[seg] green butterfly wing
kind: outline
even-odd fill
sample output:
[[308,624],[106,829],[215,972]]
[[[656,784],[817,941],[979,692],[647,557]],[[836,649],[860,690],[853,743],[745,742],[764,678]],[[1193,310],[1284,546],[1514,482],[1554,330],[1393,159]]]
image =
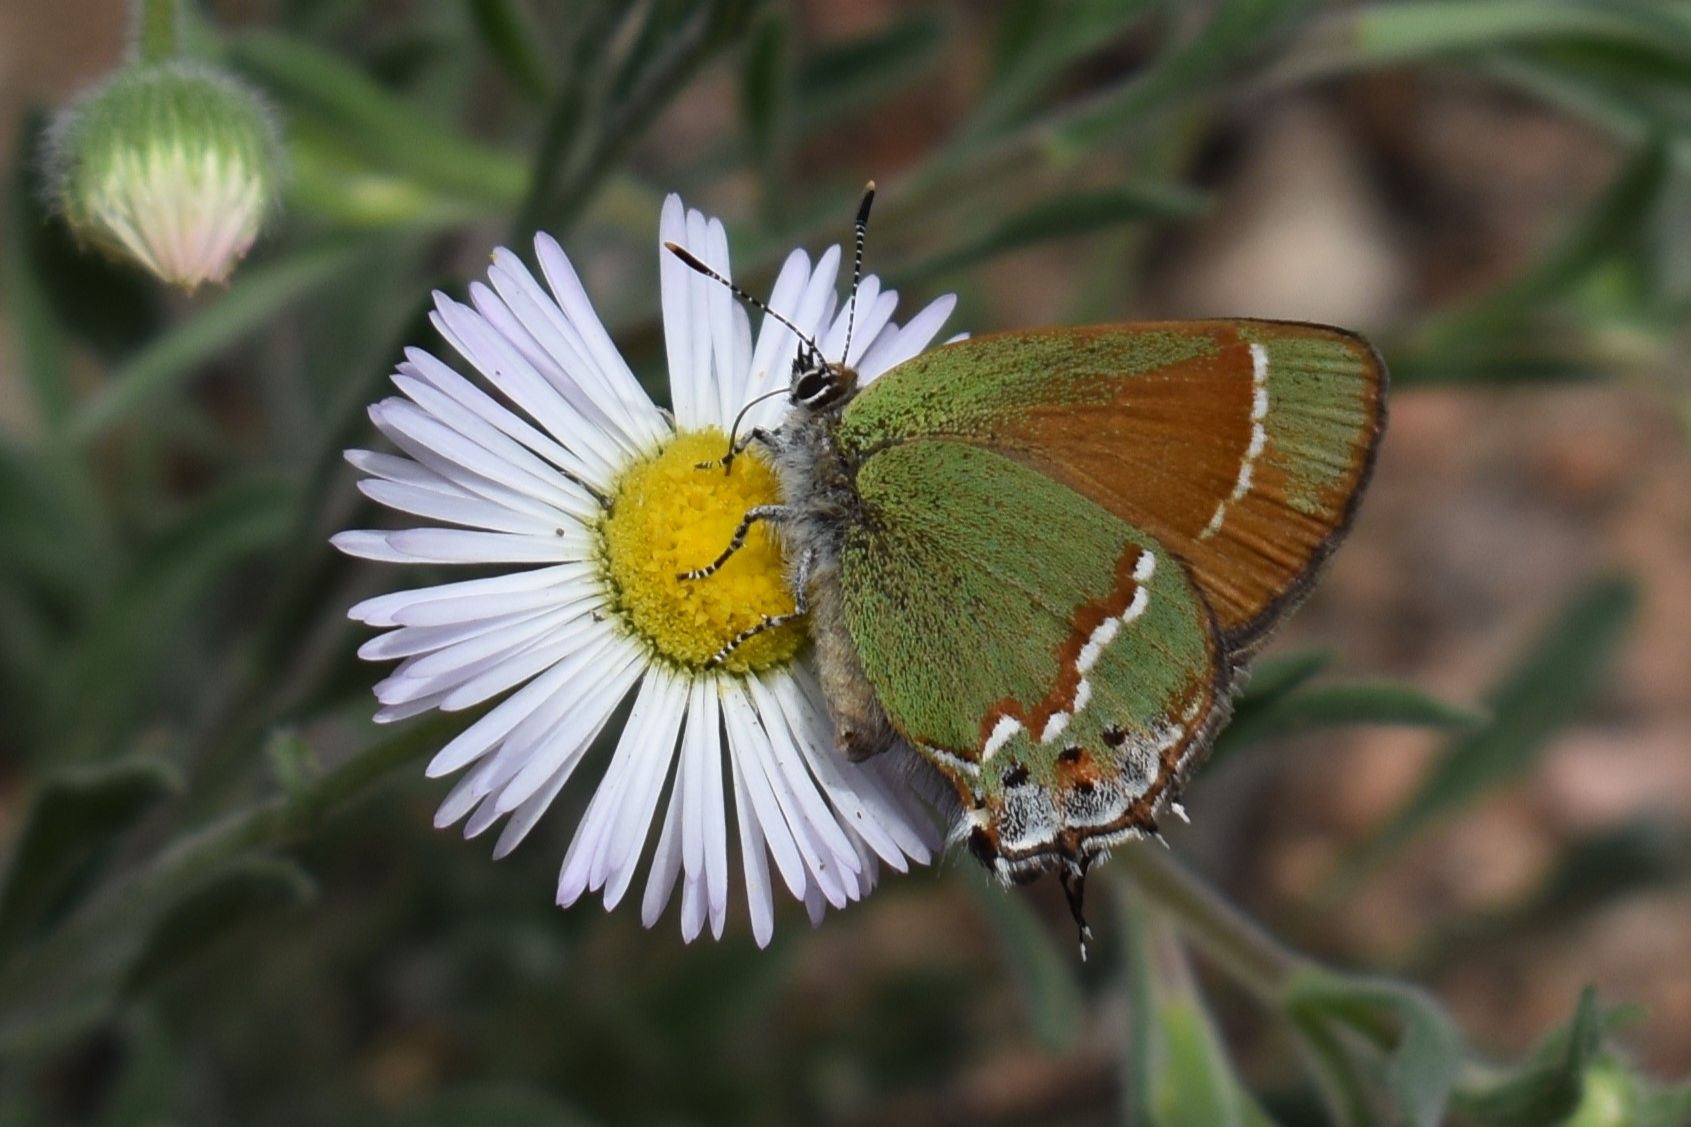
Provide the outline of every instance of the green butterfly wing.
[[1154,826],[1154,816],[1226,710],[1231,669],[1212,614],[1179,563],[1155,540],[1054,479],[977,444],[931,439],[892,444],[863,460],[855,478],[865,517],[847,530],[838,569],[843,614],[862,667],[893,727],[952,777],[970,808],[976,849],[1031,872],[1061,853],[1073,858]]
[[1384,425],[1385,370],[1369,344],[1344,330],[1300,323],[1232,320],[1114,325],[998,334],[974,338],[929,351],[882,376],[849,403],[836,437],[848,458],[915,438],[947,438],[991,449],[1084,495],[1179,557],[1214,612],[1232,653],[1250,651],[1303,593],[1350,523]]

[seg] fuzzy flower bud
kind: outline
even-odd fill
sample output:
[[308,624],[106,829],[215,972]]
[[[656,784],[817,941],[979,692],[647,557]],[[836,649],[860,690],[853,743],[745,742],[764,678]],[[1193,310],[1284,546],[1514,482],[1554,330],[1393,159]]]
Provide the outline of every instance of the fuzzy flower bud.
[[256,96],[233,79],[200,65],[171,62],[130,66],[61,115],[54,128],[52,180],[61,212],[78,235],[117,255],[134,259],[163,280],[192,290],[205,280],[222,282],[253,243],[275,194],[279,177],[278,145],[272,120]]

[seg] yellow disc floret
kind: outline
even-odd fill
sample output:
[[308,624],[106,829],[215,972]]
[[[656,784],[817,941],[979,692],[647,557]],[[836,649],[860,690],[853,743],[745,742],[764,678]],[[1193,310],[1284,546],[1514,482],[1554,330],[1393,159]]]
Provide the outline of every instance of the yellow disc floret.
[[[779,542],[765,523],[754,524],[744,543],[715,573],[701,579],[681,579],[680,574],[707,566],[727,548],[740,521],[752,507],[781,501],[777,478],[768,464],[752,449],[734,459],[731,473],[698,465],[720,458],[727,447],[727,437],[715,428],[678,434],[654,457],[628,467],[617,482],[609,511],[600,526],[604,569],[616,605],[630,627],[664,658],[689,667],[702,667],[742,631],[769,617],[789,613],[794,609]],[[782,664],[795,656],[806,638],[801,624],[794,623],[764,631],[740,645],[722,662],[721,669],[744,673]]]

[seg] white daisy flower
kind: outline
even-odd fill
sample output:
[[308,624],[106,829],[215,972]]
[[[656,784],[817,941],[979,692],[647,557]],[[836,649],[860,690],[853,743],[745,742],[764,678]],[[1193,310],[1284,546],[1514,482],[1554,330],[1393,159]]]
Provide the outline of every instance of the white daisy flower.
[[[576,273],[555,240],[541,234],[534,244],[544,286],[510,250],[496,251],[486,284],[472,284],[468,306],[438,293],[432,323],[492,391],[424,351],[411,348],[393,378],[401,394],[371,407],[373,423],[402,453],[348,452],[366,496],[431,524],[400,531],[346,531],[333,539],[342,552],[379,561],[509,567],[500,574],[375,597],[352,607],[351,618],[389,630],[362,646],[361,657],[402,662],[376,689],[379,722],[474,707],[508,694],[434,756],[430,776],[464,772],[439,809],[437,826],[460,822],[471,838],[503,820],[494,855],[513,850],[557,797],[628,696],[634,701],[561,867],[558,904],[601,890],[608,909],[628,893],[663,808],[642,904],[648,927],[660,916],[680,878],[682,935],[722,934],[730,896],[729,827],[733,822],[754,936],[761,946],[772,937],[774,872],[815,920],[870,891],[881,863],[901,871],[934,855],[940,836],[887,755],[855,765],[836,750],[801,623],[764,632],[709,668],[708,659],[743,628],[794,607],[778,542],[758,525],[744,548],[710,578],[683,582],[677,575],[716,558],[747,508],[779,499],[775,474],[755,451],[735,461],[732,475],[697,468],[725,451],[730,420],[757,393],[786,383],[799,339],[767,316],[754,338],[748,314],[727,289],[660,250],[662,304],[674,419],[650,402],[595,314]],[[862,280],[848,361],[868,381],[927,347],[955,305],[947,295],[899,326],[892,319],[898,296],[870,276]],[[815,262],[795,249],[779,273],[768,302],[838,358],[847,330],[837,285],[841,250],[833,246]],[[726,273],[730,256],[724,227],[668,197],[659,233]],[[775,399],[754,407],[747,424],[777,425],[783,406]]]

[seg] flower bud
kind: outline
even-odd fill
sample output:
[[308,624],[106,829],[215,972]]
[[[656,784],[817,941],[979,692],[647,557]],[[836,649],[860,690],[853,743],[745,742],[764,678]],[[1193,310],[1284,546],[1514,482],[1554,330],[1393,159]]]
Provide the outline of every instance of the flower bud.
[[196,64],[169,62],[131,65],[61,115],[54,127],[52,179],[61,211],[78,235],[117,255],[133,259],[164,280],[191,290],[206,280],[222,282],[255,240],[280,181],[277,133],[258,97],[230,77]]

